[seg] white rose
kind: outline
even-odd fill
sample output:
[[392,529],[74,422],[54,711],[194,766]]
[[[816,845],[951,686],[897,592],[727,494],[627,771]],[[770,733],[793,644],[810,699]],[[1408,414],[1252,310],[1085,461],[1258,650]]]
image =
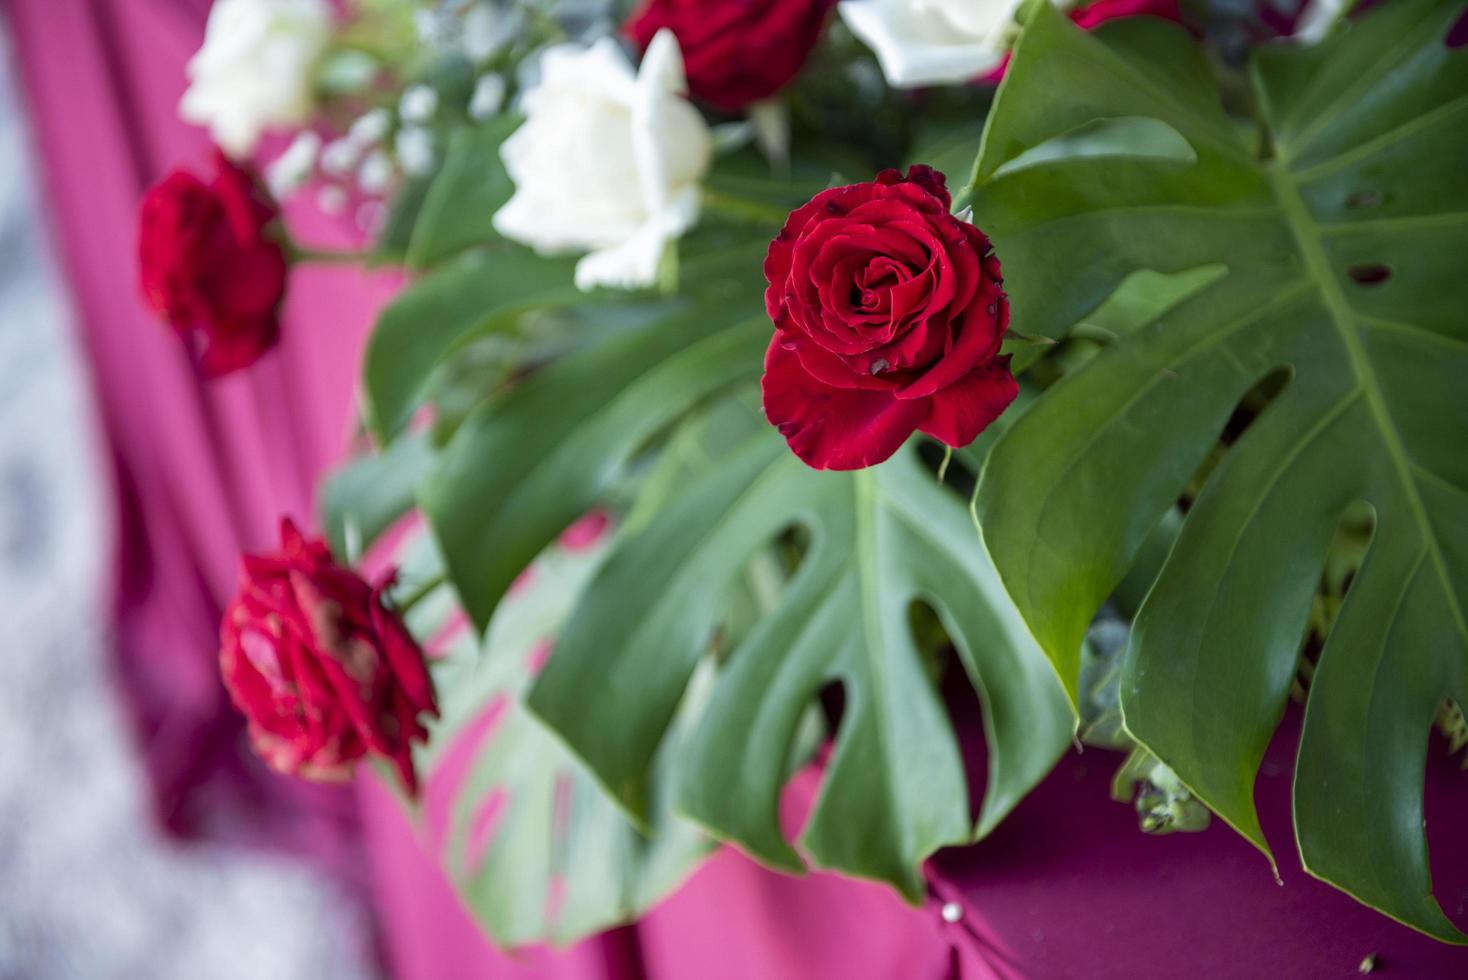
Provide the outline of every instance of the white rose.
[[503,145],[501,154],[516,191],[492,219],[500,233],[545,253],[588,252],[576,266],[576,285],[583,290],[602,285],[629,288],[654,284],[665,245],[696,223],[699,209],[699,183],[711,161],[711,137],[705,121],[683,96],[686,87],[681,54],[671,31],[657,33],[636,72],[614,40],[604,37],[589,48],[562,44],[543,53],[540,81],[522,97],[526,121]]
[[332,17],[328,0],[217,0],[210,11],[203,45],[188,64],[187,73],[191,83],[180,104],[180,115],[187,121],[208,126],[216,143],[232,157],[249,155],[263,131],[273,127],[299,125],[307,122],[314,108],[314,69],[331,36]]
[[1014,15],[1024,0],[842,0],[837,7],[848,28],[873,50],[890,85],[902,88],[967,81],[994,69],[1003,62],[1014,27]]

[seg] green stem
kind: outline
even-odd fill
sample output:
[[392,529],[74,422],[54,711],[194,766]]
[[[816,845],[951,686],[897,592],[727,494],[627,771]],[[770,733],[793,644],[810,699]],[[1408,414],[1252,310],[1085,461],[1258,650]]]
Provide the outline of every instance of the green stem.
[[314,248],[292,246],[288,253],[292,263],[310,263],[339,265],[366,264],[372,256],[369,252],[358,250]]
[[790,214],[782,208],[763,202],[740,197],[707,187],[702,189],[701,200],[702,206],[709,211],[724,217],[749,223],[782,226]]
[[426,580],[415,588],[400,600],[394,602],[395,609],[400,616],[406,616],[410,610],[447,581],[446,576],[441,573]]

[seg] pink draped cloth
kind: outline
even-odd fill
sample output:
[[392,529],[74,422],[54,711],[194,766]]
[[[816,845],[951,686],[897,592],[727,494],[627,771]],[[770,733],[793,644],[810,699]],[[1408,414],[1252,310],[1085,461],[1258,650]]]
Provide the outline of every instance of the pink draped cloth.
[[[849,980],[853,978],[1128,977],[1162,975],[1341,977],[1373,953],[1383,976],[1468,977],[1468,953],[1421,937],[1302,874],[1288,828],[1291,733],[1281,735],[1266,761],[1257,794],[1284,880],[1276,885],[1266,862],[1242,839],[1218,823],[1202,834],[1155,838],[1140,834],[1129,807],[1107,803],[1107,783],[1118,759],[1104,751],[1069,757],[988,841],[935,859],[929,902],[910,909],[883,887],[822,874],[796,879],[773,874],[727,848],[643,921],[559,952],[496,953],[460,907],[436,862],[384,788],[364,779],[357,795],[269,777],[243,750],[238,721],[221,696],[214,665],[217,612],[234,585],[238,552],[270,544],[280,513],[310,518],[314,483],[347,450],[359,354],[374,311],[397,285],[394,276],[312,268],[294,277],[281,348],[252,370],[206,387],[175,338],[142,313],[136,300],[133,242],[136,203],[143,189],[175,162],[202,163],[206,140],[174,117],[186,59],[199,44],[207,4],[194,0],[5,0],[57,240],[78,315],[116,500],[115,633],[118,671],[152,775],[163,823],[181,835],[253,834],[351,868],[364,852],[391,972],[404,980],[535,977],[556,980]],[[1448,914],[1463,923],[1468,893],[1468,776],[1436,751],[1428,767],[1434,872]],[[350,240],[348,229],[302,205],[287,216],[299,238],[323,245]],[[792,821],[810,803],[820,775],[809,770],[788,793]]]

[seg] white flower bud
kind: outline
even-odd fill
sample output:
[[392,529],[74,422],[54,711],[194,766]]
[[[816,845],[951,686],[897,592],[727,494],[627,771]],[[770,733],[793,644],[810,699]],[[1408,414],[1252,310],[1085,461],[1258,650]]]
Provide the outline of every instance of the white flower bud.
[[486,74],[477,80],[468,108],[469,116],[476,120],[484,120],[496,115],[503,105],[507,89],[507,83],[502,76],[495,74]]
[[357,179],[360,190],[369,195],[379,195],[387,190],[394,175],[394,168],[391,160],[385,152],[378,150],[369,154],[358,170]]
[[364,146],[381,142],[387,135],[391,127],[391,115],[388,110],[380,107],[367,112],[352,122],[348,130],[348,138],[356,144]]
[[413,176],[423,176],[430,172],[434,165],[434,152],[431,134],[425,129],[414,127],[404,127],[398,131],[395,141],[395,149],[399,164],[406,175]]
[[281,199],[298,188],[310,178],[322,145],[321,137],[313,131],[307,130],[298,134],[285,151],[266,167],[264,173],[267,186],[275,199]]
[[341,138],[328,143],[320,153],[320,165],[323,172],[331,176],[340,177],[347,175],[355,168],[361,156],[362,148],[358,143],[348,138]]
[[400,99],[398,110],[400,118],[410,123],[426,123],[432,118],[438,107],[438,93],[430,86],[419,84],[411,86],[405,90]]

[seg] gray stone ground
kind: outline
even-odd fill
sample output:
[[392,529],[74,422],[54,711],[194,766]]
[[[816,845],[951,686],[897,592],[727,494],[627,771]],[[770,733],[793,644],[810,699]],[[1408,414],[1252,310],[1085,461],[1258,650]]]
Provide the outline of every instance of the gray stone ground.
[[107,537],[82,378],[63,296],[33,208],[37,199],[6,39],[0,32],[0,619],[5,637],[0,653],[0,980],[256,980],[342,980],[370,976],[364,927],[349,901],[307,868],[278,858],[168,842],[151,825],[139,767],[107,679],[101,579]]

